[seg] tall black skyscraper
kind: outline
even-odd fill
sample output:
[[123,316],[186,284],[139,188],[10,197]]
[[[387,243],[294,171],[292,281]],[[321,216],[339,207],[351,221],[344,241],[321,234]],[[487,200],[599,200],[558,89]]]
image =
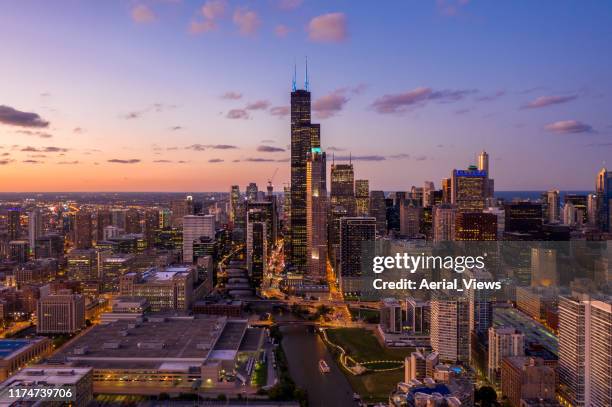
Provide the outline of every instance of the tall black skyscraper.
[[320,125],[311,123],[311,96],[308,86],[308,77],[306,72],[305,89],[296,89],[295,76],[291,96],[291,204],[290,253],[291,264],[299,271],[306,272],[307,268],[307,158],[313,148],[320,148]]

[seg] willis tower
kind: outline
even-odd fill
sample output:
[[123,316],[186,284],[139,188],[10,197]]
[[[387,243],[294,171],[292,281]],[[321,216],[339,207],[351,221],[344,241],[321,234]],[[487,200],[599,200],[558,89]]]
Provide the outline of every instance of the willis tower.
[[289,256],[290,262],[298,272],[306,273],[308,268],[307,197],[307,164],[309,155],[313,148],[320,149],[320,125],[311,123],[311,94],[309,90],[308,69],[306,64],[306,71],[304,89],[296,89],[296,75],[294,71],[291,99],[291,167],[290,208],[291,214]]

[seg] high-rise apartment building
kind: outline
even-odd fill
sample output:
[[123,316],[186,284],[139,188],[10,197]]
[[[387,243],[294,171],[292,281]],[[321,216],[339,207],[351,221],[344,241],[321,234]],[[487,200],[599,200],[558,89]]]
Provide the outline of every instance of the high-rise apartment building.
[[431,300],[431,345],[433,350],[439,354],[440,360],[453,363],[458,362],[469,363],[470,349],[470,310],[469,303],[466,298],[435,298]]
[[417,237],[421,232],[424,219],[424,213],[423,208],[419,206],[415,206],[412,200],[403,200],[400,205],[400,235],[410,238]]
[[488,376],[490,383],[498,383],[501,379],[501,370],[502,362],[505,357],[516,356],[524,356],[525,335],[513,327],[505,326],[498,326],[496,327],[490,327],[488,330]]
[[202,236],[205,236],[214,239],[215,235],[215,219],[214,215],[188,215],[183,217],[183,263],[192,264],[194,260],[193,255],[193,243]]
[[345,217],[340,219],[340,280],[341,290],[346,293],[358,293],[361,291],[360,278],[362,275],[362,268],[366,265],[371,265],[371,258],[374,254],[374,243],[376,235],[376,219],[369,217]]
[[42,215],[39,209],[35,207],[28,215],[28,237],[29,243],[31,250],[34,250],[36,243],[36,239],[42,235]]
[[612,348],[612,306],[609,298],[602,300],[591,299],[586,294],[575,294],[571,296],[559,296],[559,388],[562,399],[569,405],[577,407],[605,406],[612,405]]
[[256,183],[252,182],[246,187],[246,197],[248,202],[253,202],[257,200],[258,192],[258,187]]
[[267,258],[268,246],[266,214],[260,209],[250,209],[247,214],[247,232],[246,245],[247,269],[252,282],[255,287],[259,287],[262,283],[267,266]]
[[434,242],[453,241],[455,240],[455,226],[457,211],[456,207],[450,204],[441,204],[435,206],[433,210],[433,238]]

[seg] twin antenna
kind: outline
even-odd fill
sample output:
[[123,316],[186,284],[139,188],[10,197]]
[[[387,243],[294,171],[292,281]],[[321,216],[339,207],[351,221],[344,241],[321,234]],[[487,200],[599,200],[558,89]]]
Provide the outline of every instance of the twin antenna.
[[[306,56],[305,65],[305,81],[304,85],[306,91],[309,91],[309,86],[308,67],[308,63],[307,58]],[[295,62],[294,64],[294,70],[292,82],[292,90],[294,93],[297,89],[296,81],[297,73],[297,68]]]

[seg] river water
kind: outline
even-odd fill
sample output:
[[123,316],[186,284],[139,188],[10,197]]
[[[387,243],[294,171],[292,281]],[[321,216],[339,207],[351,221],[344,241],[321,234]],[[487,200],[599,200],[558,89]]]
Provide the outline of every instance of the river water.
[[[332,356],[318,335],[312,332],[305,326],[285,326],[281,328],[283,335],[282,345],[288,360],[290,374],[298,386],[308,391],[309,407],[328,407],[355,406],[358,404],[352,399],[353,391],[348,381],[334,361]],[[320,372],[318,365],[320,359],[324,359],[332,371],[324,374]]]

